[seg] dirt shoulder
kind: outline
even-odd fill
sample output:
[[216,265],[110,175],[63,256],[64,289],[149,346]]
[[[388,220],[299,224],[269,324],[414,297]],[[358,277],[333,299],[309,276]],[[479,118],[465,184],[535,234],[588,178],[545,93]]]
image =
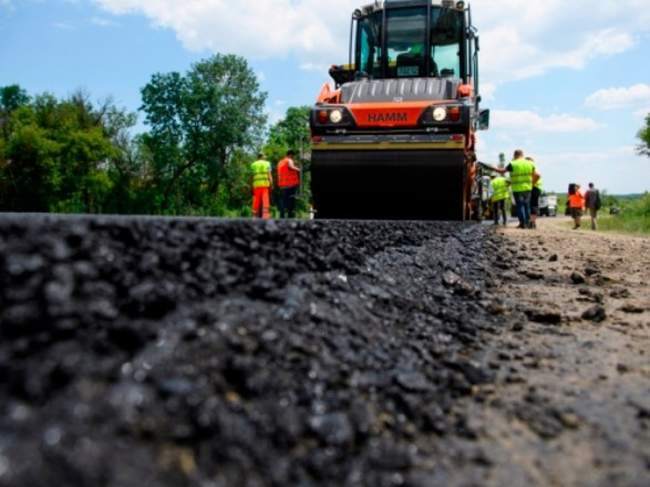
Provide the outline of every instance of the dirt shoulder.
[[497,344],[497,356],[492,358],[492,366],[500,371],[496,387],[477,392],[475,400],[467,405],[475,422],[479,445],[486,454],[485,462],[488,466],[482,485],[563,485],[633,486],[650,485],[650,239],[630,236],[571,230],[565,219],[542,220],[537,231],[498,230],[503,239],[503,259],[496,263],[501,268],[498,291],[504,302],[494,310],[511,323],[512,331],[502,334]]

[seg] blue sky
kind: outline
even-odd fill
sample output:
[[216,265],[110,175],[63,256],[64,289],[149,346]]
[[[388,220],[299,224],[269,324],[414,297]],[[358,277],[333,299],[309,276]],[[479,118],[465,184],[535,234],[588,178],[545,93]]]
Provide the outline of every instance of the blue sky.
[[[328,81],[327,65],[347,61],[347,35],[350,11],[369,0],[263,0],[234,2],[225,0],[0,0],[0,85],[19,83],[32,94],[47,91],[63,96],[83,87],[97,100],[110,96],[119,104],[136,111],[140,104],[140,90],[154,72],[186,71],[192,63],[216,52],[240,54],[248,58],[269,96],[268,109],[271,120],[277,120],[290,105],[312,104],[322,84]],[[650,190],[650,160],[634,155],[635,136],[650,108],[650,0],[546,0],[542,2],[523,0],[473,0],[474,20],[481,33],[482,55],[481,64],[484,105],[492,109],[492,129],[480,135],[480,159],[493,163],[501,151],[509,155],[519,146],[536,158],[549,190],[564,190],[570,180],[585,184],[591,181],[615,194]]]

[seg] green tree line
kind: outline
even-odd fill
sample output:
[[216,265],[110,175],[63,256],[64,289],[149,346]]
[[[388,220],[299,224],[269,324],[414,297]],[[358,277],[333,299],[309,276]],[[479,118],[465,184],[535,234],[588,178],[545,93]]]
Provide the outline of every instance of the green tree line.
[[[148,131],[136,135],[137,115],[117,106],[112,100],[93,102],[88,94],[80,91],[61,99],[46,93],[32,96],[16,85],[0,88],[0,211],[33,212],[240,216],[249,215],[251,194],[249,166],[261,148],[275,164],[290,148],[303,155],[309,142],[308,107],[289,108],[284,119],[269,127],[264,111],[267,94],[261,90],[256,76],[245,59],[232,55],[217,55],[193,65],[186,73],[155,73],[142,91],[142,113]],[[310,198],[306,183],[301,198],[302,210],[306,209]]]
[[645,155],[650,157],[650,114],[648,114],[645,120],[645,126],[638,132],[638,137],[641,142],[638,147],[638,151],[640,155]]

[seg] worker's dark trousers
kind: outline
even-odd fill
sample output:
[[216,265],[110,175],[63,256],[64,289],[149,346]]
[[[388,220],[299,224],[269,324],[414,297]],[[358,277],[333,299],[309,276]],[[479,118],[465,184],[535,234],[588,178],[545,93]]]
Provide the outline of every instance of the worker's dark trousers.
[[295,209],[298,186],[290,188],[281,188],[280,209],[280,218],[295,218]]
[[519,220],[520,226],[527,228],[529,226],[531,213],[531,191],[525,192],[513,192],[516,204],[518,218]]
[[494,221],[495,225],[498,225],[499,221],[499,217],[501,214],[503,221],[504,226],[507,224],[506,205],[506,200],[502,200],[493,203],[493,207]]

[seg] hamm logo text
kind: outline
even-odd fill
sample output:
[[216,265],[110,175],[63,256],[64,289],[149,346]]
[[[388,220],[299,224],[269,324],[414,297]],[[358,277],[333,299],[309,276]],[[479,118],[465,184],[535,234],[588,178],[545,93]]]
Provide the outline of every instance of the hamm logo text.
[[370,113],[368,116],[368,122],[371,123],[396,122],[408,122],[408,114],[396,112],[397,113]]

